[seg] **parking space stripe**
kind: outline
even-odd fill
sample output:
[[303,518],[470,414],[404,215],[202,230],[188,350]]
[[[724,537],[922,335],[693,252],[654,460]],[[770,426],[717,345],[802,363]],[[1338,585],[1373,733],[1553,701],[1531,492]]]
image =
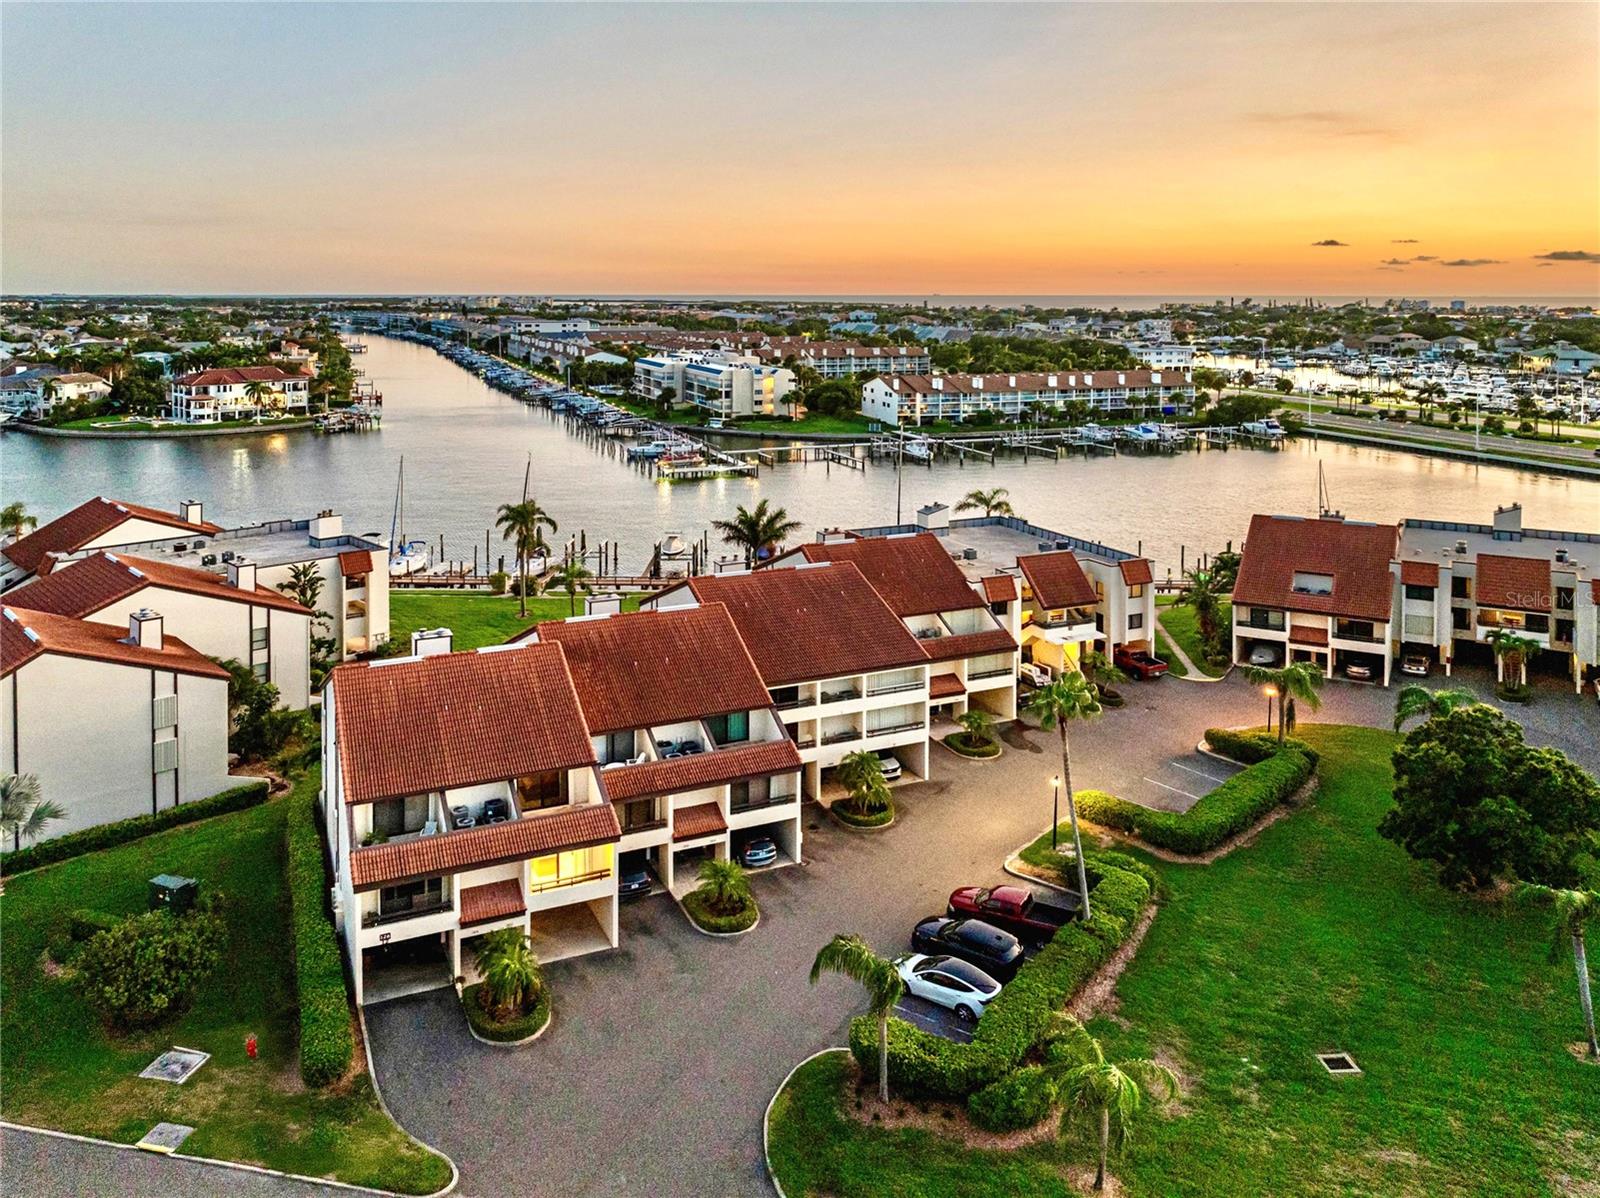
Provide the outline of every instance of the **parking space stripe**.
[[1217,783],[1220,783],[1227,780],[1226,778],[1219,778],[1209,774],[1204,771],[1174,761],[1169,763],[1175,767],[1200,776]]
[[1151,778],[1145,777],[1144,780],[1152,784],[1175,793],[1180,794],[1193,799],[1198,799],[1201,797],[1190,792],[1174,787]]

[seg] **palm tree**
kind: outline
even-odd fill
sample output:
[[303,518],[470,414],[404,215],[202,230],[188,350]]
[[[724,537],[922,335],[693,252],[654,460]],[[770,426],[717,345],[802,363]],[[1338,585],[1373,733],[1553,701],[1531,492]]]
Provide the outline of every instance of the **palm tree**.
[[0,531],[8,533],[15,539],[20,539],[24,534],[24,528],[38,528],[38,518],[28,514],[25,503],[18,501],[7,504],[0,512]]
[[721,534],[724,542],[744,548],[746,566],[751,566],[764,555],[771,556],[785,539],[801,527],[801,522],[789,518],[785,508],[769,509],[769,501],[763,498],[752,510],[739,505],[733,519],[713,521],[713,527]]
[[266,406],[268,399],[272,393],[271,389],[264,381],[254,380],[247,384],[244,390],[245,395],[256,406],[258,419],[262,407]]
[[523,1012],[536,1004],[542,990],[542,980],[538,962],[531,949],[529,938],[521,928],[509,927],[485,934],[474,941],[475,963],[481,979],[480,1000],[484,1007],[503,1019]]
[[546,589],[557,587],[565,590],[569,597],[569,614],[576,615],[576,597],[578,593],[590,594],[592,588],[587,581],[594,576],[580,561],[573,560],[565,563],[552,575],[546,585]]
[[1202,644],[1207,653],[1215,654],[1219,647],[1219,625],[1221,606],[1221,593],[1215,575],[1207,571],[1197,569],[1186,572],[1184,586],[1177,600],[1190,607],[1195,613]]
[[850,791],[847,804],[858,815],[870,815],[891,809],[892,799],[883,773],[882,764],[876,753],[866,750],[858,750],[845,755],[836,768],[836,778]]
[[993,743],[995,719],[990,713],[977,708],[971,708],[956,719],[964,731],[969,745],[975,746],[986,746]]
[[1075,719],[1089,719],[1101,715],[1102,709],[1096,689],[1080,673],[1064,674],[1045,687],[1036,689],[1029,698],[1026,710],[1037,717],[1043,730],[1054,728],[1059,732],[1061,755],[1061,773],[1072,830],[1081,904],[1082,920],[1087,921],[1091,916],[1087,879],[1071,774],[1068,722]]
[[1101,1044],[1075,1019],[1063,1015],[1052,1037],[1052,1056],[1058,1058],[1046,1067],[1056,1081],[1059,1094],[1064,1101],[1063,1132],[1076,1114],[1084,1113],[1096,1118],[1098,1125],[1099,1155],[1093,1190],[1103,1191],[1109,1154],[1114,1147],[1119,1153],[1131,1135],[1133,1122],[1143,1108],[1145,1093],[1166,1102],[1176,1097],[1179,1088],[1173,1071],[1145,1057],[1116,1062],[1107,1060]]
[[1107,688],[1128,681],[1128,674],[1118,667],[1103,653],[1097,650],[1088,650],[1079,659],[1079,668],[1087,680],[1096,685],[1097,690],[1103,697]]
[[1319,709],[1321,701],[1318,691],[1325,681],[1324,673],[1310,662],[1293,662],[1279,668],[1249,667],[1246,675],[1253,684],[1274,686],[1279,697],[1278,741],[1281,748],[1285,741],[1287,726],[1293,723],[1297,701],[1304,702],[1314,711]]
[[745,910],[753,898],[746,872],[737,861],[725,858],[709,858],[701,862],[697,875],[708,906],[718,915],[733,915]]
[[875,954],[860,936],[838,934],[818,952],[810,972],[810,982],[814,985],[823,972],[838,973],[860,983],[868,992],[870,1013],[878,1020],[879,1042],[879,1096],[881,1101],[888,1102],[888,1017],[903,995],[905,986],[893,962]]
[[1487,640],[1493,650],[1497,663],[1497,681],[1504,682],[1508,667],[1517,673],[1517,685],[1526,686],[1526,669],[1528,658],[1541,647],[1538,642],[1510,629],[1497,628],[1488,635]]
[[13,842],[13,849],[20,849],[22,840],[35,841],[43,832],[46,824],[64,817],[67,811],[59,804],[42,798],[42,787],[37,777],[30,774],[7,774],[0,782],[0,834],[9,834]]
[[1551,945],[1550,960],[1556,962],[1563,948],[1563,939],[1569,941],[1578,982],[1580,1004],[1585,1022],[1589,1056],[1600,1061],[1600,1041],[1597,1037],[1595,1016],[1586,956],[1585,926],[1590,919],[1600,915],[1600,893],[1590,890],[1560,889],[1530,884],[1520,886],[1517,893],[1523,900],[1553,907],[1557,918],[1556,933]]
[[526,602],[528,586],[527,560],[545,546],[543,530],[557,531],[557,523],[533,499],[527,499],[517,504],[501,504],[496,519],[496,526],[502,530],[503,539],[514,541],[519,570],[519,615],[524,617],[528,614]]
[[1419,716],[1428,719],[1446,714],[1460,707],[1470,706],[1478,702],[1476,695],[1464,688],[1450,688],[1434,691],[1417,684],[1409,684],[1402,687],[1396,697],[1396,707],[1394,719],[1394,728],[1397,733],[1405,722]]
[[968,492],[956,505],[956,512],[982,510],[985,517],[1014,515],[1014,509],[1008,499],[1009,491],[1003,487],[997,487],[987,490],[976,489]]
[[41,406],[46,410],[50,409],[53,405],[60,392],[60,386],[54,378],[47,378],[41,383],[40,390]]

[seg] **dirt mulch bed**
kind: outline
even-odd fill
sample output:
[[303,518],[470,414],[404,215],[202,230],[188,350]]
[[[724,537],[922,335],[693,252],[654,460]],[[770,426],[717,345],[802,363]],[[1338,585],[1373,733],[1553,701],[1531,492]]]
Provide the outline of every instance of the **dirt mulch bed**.
[[1135,956],[1159,909],[1159,904],[1153,901],[1148,903],[1131,933],[1118,948],[1078,990],[1068,1003],[1066,1011],[1081,1022],[1086,1022],[1111,1003],[1116,984]]
[[969,1148],[1010,1150],[1052,1139],[1058,1131],[1058,1119],[1055,1112],[1033,1127],[1006,1133],[990,1133],[971,1123],[964,1102],[901,1098],[892,1093],[887,1105],[878,1098],[876,1073],[864,1074],[852,1056],[852,1067],[842,1103],[843,1112],[865,1126],[890,1130],[914,1127],[958,1142]]

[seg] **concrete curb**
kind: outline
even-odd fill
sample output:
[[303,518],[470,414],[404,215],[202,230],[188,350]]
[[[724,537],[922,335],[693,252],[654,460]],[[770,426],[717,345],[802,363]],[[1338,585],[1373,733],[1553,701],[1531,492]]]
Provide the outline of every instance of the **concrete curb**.
[[[473,1026],[471,1020],[464,1015],[470,1035],[479,1042],[494,1048],[507,1049],[514,1049],[528,1045],[541,1038],[549,1029],[554,1021],[554,1008],[552,1004],[543,1025],[532,1035],[513,1041],[499,1041],[489,1039],[479,1034]],[[465,999],[458,994],[458,998],[464,1005]]]
[[395,1126],[415,1145],[444,1159],[451,1169],[451,1178],[445,1186],[422,1198],[440,1198],[453,1192],[461,1182],[457,1164],[449,1155],[416,1137],[396,1118],[383,1097],[370,1047],[371,1042],[365,1017],[364,1007],[357,1005],[357,1014],[366,1066],[366,1071],[379,1107]]
[[897,810],[889,820],[881,825],[863,826],[854,825],[833,814],[831,805],[825,809],[830,821],[836,826],[850,832],[869,834],[880,832],[892,827],[898,821],[899,815]]
[[761,918],[758,905],[756,920],[747,928],[732,932],[716,932],[701,927],[683,905],[682,901],[674,896],[674,900],[677,904],[686,920],[695,931],[704,936],[717,939],[732,939],[740,937],[754,931],[760,926]]
[[[164,1155],[168,1158],[227,1170],[232,1170],[286,1179],[309,1185],[338,1188],[355,1194],[378,1195],[384,1198],[417,1198],[390,1191],[361,1186],[350,1183],[237,1162],[191,1155],[179,1152],[164,1154],[141,1149],[136,1144],[126,1144],[84,1135],[0,1120],[0,1128],[19,1132],[131,1152],[158,1159]],[[452,1165],[452,1180],[446,1187],[420,1198],[439,1198],[450,1193],[458,1183],[459,1177],[453,1161],[446,1155],[429,1148]]]
[[804,1066],[814,1060],[833,1053],[840,1052],[848,1054],[850,1050],[846,1047],[831,1047],[814,1053],[797,1063],[788,1073],[770,1098],[763,1115],[762,1139],[763,1143],[763,1155],[768,1181],[780,1198],[789,1198],[773,1171],[770,1158],[770,1117],[777,1098],[784,1090],[797,1072]]
[[9,422],[3,427],[10,431],[21,432],[29,435],[70,439],[157,440],[229,436],[255,436],[268,433],[304,431],[314,429],[314,422],[308,419],[303,421],[281,422],[244,428],[209,429],[199,425],[190,429],[154,430],[96,430],[53,428],[42,426]]
[[979,764],[987,764],[998,760],[1003,757],[1005,752],[1004,746],[997,735],[996,740],[997,752],[991,756],[980,757],[966,755],[946,744],[942,738],[938,737],[930,738],[932,742],[938,745],[953,757],[961,761]]

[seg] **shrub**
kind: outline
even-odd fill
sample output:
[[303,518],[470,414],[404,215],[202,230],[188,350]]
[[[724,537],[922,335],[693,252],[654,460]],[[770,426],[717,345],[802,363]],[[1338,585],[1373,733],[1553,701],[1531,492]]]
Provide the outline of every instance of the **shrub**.
[[111,1026],[123,1030],[150,1027],[187,1009],[199,984],[220,963],[227,929],[220,912],[222,898],[215,893],[207,895],[194,911],[178,917],[159,910],[125,918],[108,929],[94,933],[77,955],[78,979],[87,1001]]
[[323,907],[327,884],[321,836],[315,816],[315,793],[307,786],[290,796],[287,823],[287,867],[291,898],[294,956],[300,1025],[300,1068],[302,1079],[310,1086],[326,1086],[342,1077],[350,1068],[354,1050],[348,998],[339,949],[331,921]]
[[700,887],[686,895],[683,900],[684,909],[692,921],[703,930],[716,933],[732,933],[746,930],[754,925],[758,917],[758,908],[752,899],[740,909],[731,913],[723,914],[714,909],[704,887]]
[[1198,854],[1211,850],[1230,836],[1243,832],[1296,792],[1312,774],[1312,765],[1306,756],[1298,751],[1287,751],[1254,764],[1212,790],[1185,813],[1152,810],[1099,791],[1083,791],[1076,796],[1080,816],[1093,823],[1135,836],[1153,846],[1184,854]]
[[463,1008],[471,1028],[483,1039],[499,1042],[513,1042],[525,1039],[537,1033],[548,1021],[550,1014],[549,992],[541,990],[538,1000],[528,1012],[506,1020],[498,1020],[483,1006],[480,983],[467,986],[462,993]]
[[859,814],[846,803],[841,801],[833,804],[829,809],[831,814],[841,822],[852,827],[867,828],[883,827],[893,821],[895,814],[892,805],[885,809],[865,814]]
[[169,808],[152,815],[143,815],[78,831],[28,846],[0,857],[0,873],[9,876],[106,848],[130,842],[169,828],[257,805],[267,798],[268,782],[257,780],[197,801]]
[[504,571],[494,571],[489,578],[489,586],[491,595],[504,595],[507,591],[510,576]]
[[941,742],[960,755],[973,758],[993,758],[1001,753],[1001,747],[997,740],[975,741],[965,732],[958,731],[946,735]]
[[[1221,755],[1248,765],[1267,759],[1280,751],[1276,737],[1268,733],[1212,728],[1205,731],[1205,740],[1212,750]],[[1293,737],[1287,737],[1283,748],[1292,748],[1304,754],[1315,768],[1319,760],[1318,754],[1308,743]]]
[[974,1093],[968,1098],[968,1112],[975,1125],[992,1132],[1008,1132],[1034,1126],[1049,1115],[1056,1098],[1056,1088],[1047,1072],[1041,1066],[1026,1066]]

